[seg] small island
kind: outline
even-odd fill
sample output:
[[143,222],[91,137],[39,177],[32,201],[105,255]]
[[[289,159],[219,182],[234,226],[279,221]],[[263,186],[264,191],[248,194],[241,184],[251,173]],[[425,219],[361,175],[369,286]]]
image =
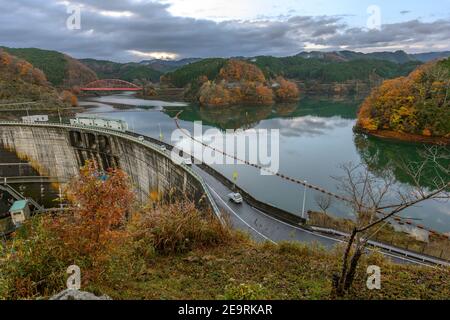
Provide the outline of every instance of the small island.
[[429,62],[419,67],[408,76],[384,81],[381,86],[373,90],[371,94],[364,102],[359,111],[357,124],[354,130],[379,137],[406,141],[450,145],[450,59]]
[[[269,79],[259,67],[249,62],[236,59],[231,59],[227,60],[217,60],[217,65],[214,71],[206,71],[188,84],[186,90],[186,96],[190,101],[195,102],[203,106],[219,107],[223,107],[235,105],[270,105],[276,102],[294,102],[299,100],[300,92],[296,83],[287,80],[280,76]],[[208,61],[208,68],[215,65],[212,62]],[[170,74],[167,79],[161,79],[170,83]]]

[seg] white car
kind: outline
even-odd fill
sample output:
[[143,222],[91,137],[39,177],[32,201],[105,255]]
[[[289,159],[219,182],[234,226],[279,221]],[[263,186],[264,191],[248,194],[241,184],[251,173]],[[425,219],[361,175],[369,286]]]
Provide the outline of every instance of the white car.
[[188,166],[191,166],[192,165],[192,161],[190,157],[185,157],[187,158],[183,158],[183,163]]
[[228,196],[228,198],[232,201],[237,204],[241,204],[243,202],[243,198],[242,198],[241,194],[237,193],[230,193]]
[[138,139],[139,141],[144,142],[145,140],[146,139],[142,136],[139,136]]
[[161,151],[165,152],[167,149],[165,145],[161,145],[160,148]]

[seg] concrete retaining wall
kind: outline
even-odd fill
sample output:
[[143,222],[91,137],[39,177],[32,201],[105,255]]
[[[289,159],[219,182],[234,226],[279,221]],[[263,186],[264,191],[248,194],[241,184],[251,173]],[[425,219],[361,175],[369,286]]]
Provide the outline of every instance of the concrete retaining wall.
[[89,159],[96,159],[102,168],[113,167],[118,167],[124,170],[129,176],[137,192],[139,200],[146,201],[150,192],[156,191],[165,194],[185,195],[190,199],[203,206],[211,206],[205,196],[205,191],[200,181],[182,167],[173,163],[169,157],[155,148],[146,147],[141,143],[128,138],[124,135],[96,131],[92,129],[37,125],[35,126],[15,124],[5,125],[0,123],[0,146],[15,152],[18,156],[31,162],[40,173],[57,178],[61,181],[67,181],[77,175],[80,167]]

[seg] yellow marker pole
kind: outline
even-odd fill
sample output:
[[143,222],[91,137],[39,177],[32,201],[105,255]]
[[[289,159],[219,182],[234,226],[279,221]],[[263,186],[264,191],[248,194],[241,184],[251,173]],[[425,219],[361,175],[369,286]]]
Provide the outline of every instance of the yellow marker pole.
[[233,173],[233,177],[234,185],[233,189],[234,189],[233,191],[237,190],[236,189],[236,183],[239,175],[237,171],[235,170]]
[[160,141],[163,141],[164,140],[164,136],[162,132],[161,126],[162,125],[158,124],[159,125],[160,133]]

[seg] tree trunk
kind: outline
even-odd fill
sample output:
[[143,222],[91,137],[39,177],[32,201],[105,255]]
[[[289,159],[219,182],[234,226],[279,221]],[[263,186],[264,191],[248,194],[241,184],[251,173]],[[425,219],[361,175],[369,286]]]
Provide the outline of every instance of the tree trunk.
[[345,287],[347,275],[348,265],[349,261],[348,260],[357,232],[357,228],[354,228],[348,242],[344,256],[341,274],[337,282],[336,283],[336,288],[335,288],[337,296],[343,296],[345,293]]
[[350,267],[346,276],[344,287],[344,291],[347,292],[351,287],[353,283],[355,277],[358,264],[363,252],[363,249],[359,244],[352,258],[350,265]]

